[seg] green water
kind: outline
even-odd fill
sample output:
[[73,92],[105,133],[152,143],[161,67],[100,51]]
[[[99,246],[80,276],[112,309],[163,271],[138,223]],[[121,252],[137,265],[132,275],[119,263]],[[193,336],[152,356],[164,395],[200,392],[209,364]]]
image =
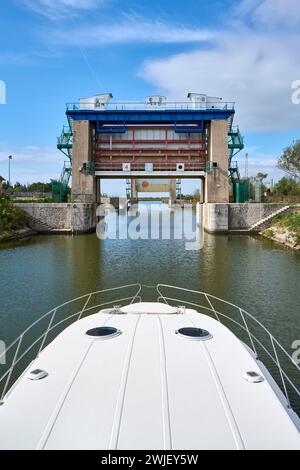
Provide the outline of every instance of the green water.
[[[260,237],[232,235],[215,235],[205,234],[204,247],[199,251],[186,251],[182,240],[99,240],[94,233],[80,236],[58,235],[39,235],[27,241],[2,247],[0,251],[0,339],[8,343],[24,330],[30,323],[55,306],[87,292],[137,282],[148,285],[164,283],[205,291],[241,306],[263,322],[291,354],[291,346],[293,341],[300,338],[300,255]],[[147,299],[155,299],[155,295],[148,289],[143,289],[143,296]]]

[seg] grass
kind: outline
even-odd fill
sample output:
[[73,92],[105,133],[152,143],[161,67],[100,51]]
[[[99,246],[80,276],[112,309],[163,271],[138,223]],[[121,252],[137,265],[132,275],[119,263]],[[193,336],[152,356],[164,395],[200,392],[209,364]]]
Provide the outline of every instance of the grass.
[[274,218],[272,225],[276,225],[280,227],[283,227],[288,228],[292,231],[298,232],[300,235],[300,210],[298,211],[290,212],[285,214],[281,214]]

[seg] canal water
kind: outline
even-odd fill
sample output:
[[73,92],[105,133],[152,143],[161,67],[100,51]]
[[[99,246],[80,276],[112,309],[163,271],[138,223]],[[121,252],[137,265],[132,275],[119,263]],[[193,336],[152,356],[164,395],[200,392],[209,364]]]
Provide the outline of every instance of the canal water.
[[[265,325],[292,355],[292,342],[300,339],[300,255],[290,250],[258,236],[205,234],[203,248],[198,251],[186,251],[184,240],[155,240],[109,239],[101,240],[93,233],[79,236],[61,235],[40,235],[25,241],[4,246],[0,250],[0,339],[8,343],[24,330],[31,323],[53,307],[88,292],[133,283],[139,283],[149,286],[164,283],[204,291],[239,305],[251,313]],[[156,298],[154,291],[145,287],[141,293],[147,300]],[[120,222],[127,223],[124,215],[120,215]]]

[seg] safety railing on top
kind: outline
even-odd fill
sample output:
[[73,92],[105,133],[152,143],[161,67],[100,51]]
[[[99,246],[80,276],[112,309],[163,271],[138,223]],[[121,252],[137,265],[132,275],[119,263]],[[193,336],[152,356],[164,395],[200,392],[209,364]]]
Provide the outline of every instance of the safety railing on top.
[[66,105],[67,111],[104,111],[108,110],[117,111],[127,111],[151,110],[155,111],[174,110],[196,110],[200,111],[211,110],[235,110],[235,102],[226,102],[220,101],[203,103],[181,102],[168,102],[160,104],[152,104],[144,102],[125,102],[103,103],[96,104],[94,101],[89,102],[79,103],[67,103]]
[[[51,332],[56,331],[54,338],[59,334],[60,330],[58,327],[66,326],[67,322],[73,323],[81,319],[87,314],[96,313],[101,307],[125,303],[132,303],[136,301],[141,301],[140,293],[142,288],[140,284],[132,284],[119,287],[96,291],[76,298],[66,302],[54,308],[38,319],[34,322],[0,354],[0,364],[2,364],[9,353],[12,353],[11,363],[6,368],[5,372],[0,378],[0,405],[2,404],[9,389],[11,384],[18,378],[14,376],[14,371],[24,358],[28,358],[23,365],[23,370],[18,370],[18,375],[38,356],[47,344],[47,340]],[[119,298],[98,303],[97,297],[125,290],[126,288],[127,294]],[[76,303],[83,303],[75,313],[65,315],[58,322],[56,319],[61,311],[67,307],[71,307],[76,305]],[[22,351],[20,350],[26,336],[29,336],[30,344]],[[37,326],[38,337],[32,340],[32,330]],[[45,329],[41,332],[43,321],[46,322]],[[37,352],[34,356],[32,351],[36,346]],[[132,295],[127,295],[130,290],[132,291]]]
[[[245,335],[244,342],[248,338],[248,344],[258,361],[260,358],[283,392],[286,399],[288,408],[293,408],[295,412],[299,415],[300,409],[300,377],[300,367],[293,359],[284,348],[262,323],[249,313],[242,308],[234,304],[221,299],[215,296],[202,292],[159,283],[156,288],[158,295],[157,301],[162,301],[168,304],[171,302],[177,305],[181,304],[187,305],[197,309],[200,313],[209,314],[215,318],[218,322],[223,323],[232,330],[234,334],[240,338],[239,330],[242,330]],[[195,295],[205,300],[205,304],[197,301],[192,301],[175,296],[168,295],[165,290],[170,293],[170,291],[176,291],[182,293]],[[271,351],[267,348],[267,344],[262,344],[262,339],[258,337],[262,332],[268,341]],[[267,361],[260,357],[264,355]],[[233,317],[235,312],[236,318]]]

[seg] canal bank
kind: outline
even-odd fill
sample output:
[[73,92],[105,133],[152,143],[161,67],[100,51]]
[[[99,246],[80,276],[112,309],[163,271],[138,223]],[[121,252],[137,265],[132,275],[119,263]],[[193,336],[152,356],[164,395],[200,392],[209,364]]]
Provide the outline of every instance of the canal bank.
[[261,235],[294,250],[300,251],[300,209],[298,206],[298,209],[282,215],[275,218],[272,223],[270,227],[260,232]]
[[0,243],[6,243],[23,240],[33,236],[37,234],[37,232],[27,227],[24,228],[16,230],[8,230],[0,231]]
[[95,230],[96,226],[96,207],[94,204],[76,203],[15,203],[15,206],[23,210],[28,215],[31,228],[40,233],[88,233]]

